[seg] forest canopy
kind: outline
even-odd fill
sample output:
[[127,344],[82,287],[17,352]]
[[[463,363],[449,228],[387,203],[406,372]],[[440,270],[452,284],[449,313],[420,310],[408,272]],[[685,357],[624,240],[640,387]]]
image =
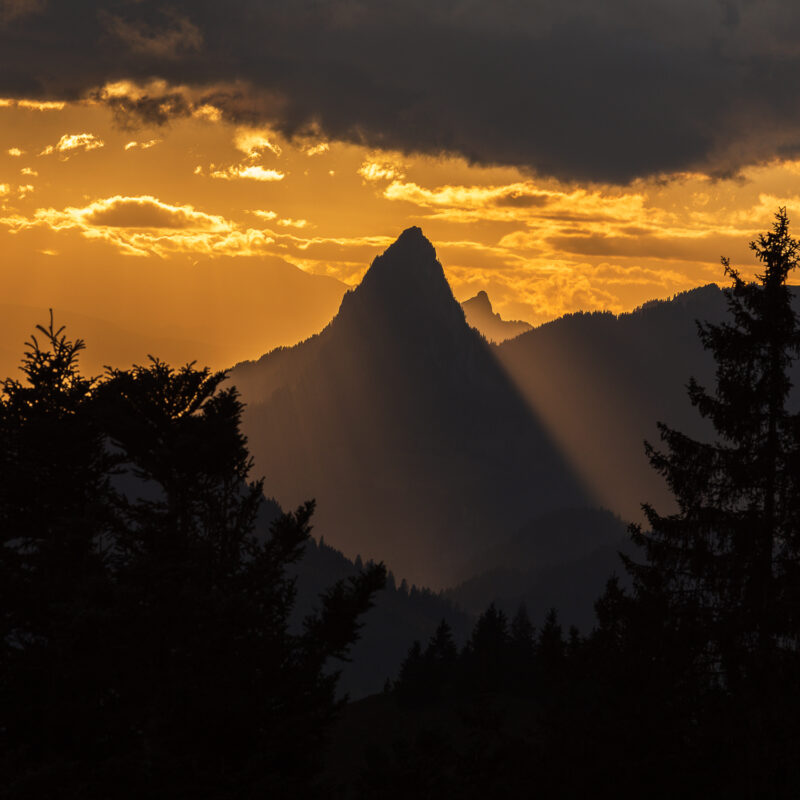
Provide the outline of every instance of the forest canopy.
[[176,370],[158,360],[126,370],[109,369],[100,377],[83,377],[77,361],[85,343],[71,340],[50,319],[29,341],[22,365],[23,380],[5,379],[0,400],[0,599],[2,634],[0,642],[0,758],[7,797],[106,797],[244,796],[276,789],[310,792],[321,765],[322,743],[340,705],[335,696],[337,673],[329,659],[344,658],[358,636],[359,620],[386,579],[383,565],[373,565],[325,592],[299,632],[288,626],[296,589],[287,569],[299,560],[310,534],[313,501],[264,525],[263,480],[249,480],[252,463],[239,427],[242,407],[235,388],[221,386],[226,373],[186,366]]

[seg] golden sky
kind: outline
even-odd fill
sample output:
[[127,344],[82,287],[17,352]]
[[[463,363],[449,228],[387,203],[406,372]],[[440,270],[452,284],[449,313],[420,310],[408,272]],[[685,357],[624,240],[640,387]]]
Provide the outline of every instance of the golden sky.
[[[732,178],[714,179],[699,173],[669,175],[619,186],[542,179],[519,168],[477,166],[455,156],[407,155],[309,136],[291,141],[268,128],[230,123],[209,103],[162,126],[126,128],[103,101],[50,102],[0,98],[0,266],[5,323],[1,323],[3,372],[17,360],[33,315],[18,310],[55,308],[57,317],[93,318],[117,326],[118,340],[104,342],[103,356],[129,358],[119,344],[126,336],[143,339],[142,348],[163,345],[172,357],[195,357],[220,367],[304,337],[323,325],[334,312],[345,285],[354,286],[370,263],[405,227],[418,224],[433,243],[459,301],[484,288],[502,316],[538,324],[571,311],[605,309],[617,312],[722,278],[719,256],[726,255],[752,275],[747,242],[768,226],[778,205],[787,205],[790,219],[800,221],[800,161],[777,161],[745,169]],[[136,86],[109,84],[105,100],[119,92],[135,96]],[[171,350],[165,340],[180,340]]]

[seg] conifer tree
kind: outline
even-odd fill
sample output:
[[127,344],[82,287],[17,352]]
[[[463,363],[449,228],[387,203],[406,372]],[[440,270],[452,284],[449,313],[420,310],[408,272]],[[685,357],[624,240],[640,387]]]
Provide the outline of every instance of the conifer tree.
[[698,323],[700,339],[716,360],[716,390],[708,391],[692,379],[688,387],[691,402],[716,430],[716,441],[698,441],[659,423],[664,452],[646,444],[650,462],[666,479],[678,504],[677,512],[661,515],[649,503],[643,506],[651,530],[633,526],[633,539],[645,549],[646,564],[628,563],[639,598],[663,609],[662,619],[669,618],[675,646],[685,647],[696,673],[729,689],[749,677],[763,680],[783,656],[797,653],[800,642],[800,615],[798,611],[798,575],[800,552],[800,417],[790,410],[790,367],[800,351],[800,332],[787,279],[798,262],[798,241],[790,236],[786,210],[779,209],[771,230],[749,244],[762,267],[756,282],[746,282],[724,257],[722,263],[733,284],[726,291],[731,320],[718,325]]
[[425,655],[432,663],[448,668],[454,664],[457,659],[458,652],[453,635],[452,629],[445,619],[442,619],[437,627],[436,631],[429,641]]
[[290,572],[309,540],[313,501],[283,515],[261,531],[262,482],[248,480],[252,462],[239,426],[243,407],[234,388],[221,386],[226,374],[188,366],[176,371],[154,358],[149,366],[109,371],[100,379],[83,378],[77,366],[82,341],[71,342],[51,322],[42,343],[33,338],[23,363],[25,382],[5,380],[0,393],[0,762],[4,797],[210,797],[290,794],[309,796],[321,764],[326,729],[342,703],[336,699],[337,672],[330,670],[330,658],[343,659],[358,635],[359,619],[386,578],[383,565],[368,565],[362,574],[339,582],[320,596],[320,609],[306,618],[302,632],[290,628],[289,619],[297,593]]

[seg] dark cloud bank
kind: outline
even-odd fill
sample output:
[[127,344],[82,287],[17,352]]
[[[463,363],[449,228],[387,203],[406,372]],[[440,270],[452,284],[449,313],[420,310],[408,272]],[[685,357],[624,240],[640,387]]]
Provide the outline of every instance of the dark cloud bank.
[[622,182],[641,176],[698,168],[723,176],[762,159],[800,154],[800,8],[791,0],[564,0],[226,0],[180,0],[167,4],[140,0],[94,1],[0,0],[0,94],[66,98],[81,96],[110,80],[159,78],[199,90],[194,95],[114,100],[117,112],[162,121],[210,97],[230,118],[270,122],[291,136],[316,124],[327,136],[412,151],[459,153],[477,162],[521,165],[560,178]]

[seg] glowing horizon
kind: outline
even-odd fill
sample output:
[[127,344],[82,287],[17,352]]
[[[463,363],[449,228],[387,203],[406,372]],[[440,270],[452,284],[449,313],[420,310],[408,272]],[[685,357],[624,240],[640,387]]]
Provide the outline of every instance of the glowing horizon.
[[[796,189],[800,161],[774,161],[725,180],[687,172],[623,185],[570,183],[538,177],[519,168],[477,166],[455,155],[434,157],[377,150],[309,135],[291,141],[265,126],[232,125],[209,103],[189,116],[137,129],[121,125],[107,105],[95,99],[69,102],[7,99],[0,101],[0,234],[4,253],[5,305],[54,308],[115,321],[114,298],[130,291],[141,271],[140,308],[126,325],[192,339],[188,332],[218,307],[223,315],[237,315],[221,301],[227,290],[223,275],[191,287],[192,306],[179,302],[182,283],[200,261],[210,273],[231,263],[264,259],[265,276],[276,257],[313,276],[327,276],[343,283],[338,292],[356,284],[371,262],[406,226],[419,225],[433,244],[459,301],[485,289],[501,316],[537,325],[573,311],[629,311],[645,302],[722,279],[719,257],[726,254],[748,274],[754,271],[746,243],[765,227],[780,204],[797,216],[800,194]],[[289,344],[323,326],[331,315],[332,300],[305,329],[283,330],[277,320],[271,344]],[[223,349],[234,360],[253,356],[253,345],[232,332]]]

